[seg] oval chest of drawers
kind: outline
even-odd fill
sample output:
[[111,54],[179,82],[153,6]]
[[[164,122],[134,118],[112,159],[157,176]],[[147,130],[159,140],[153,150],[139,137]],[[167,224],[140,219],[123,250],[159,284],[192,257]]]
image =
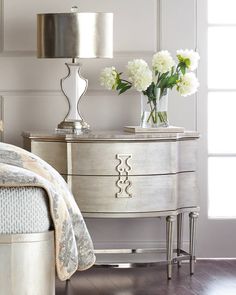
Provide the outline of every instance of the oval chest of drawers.
[[[74,195],[76,201],[82,212],[84,217],[98,218],[120,218],[153,217],[166,216],[166,252],[167,276],[169,280],[172,275],[172,266],[175,260],[180,266],[181,260],[190,259],[190,273],[194,274],[195,252],[195,243],[196,221],[198,217],[198,193],[196,181],[196,155],[198,134],[194,132],[153,134],[133,134],[118,132],[92,132],[81,135],[48,135],[29,133],[24,133],[24,147],[50,163],[54,168],[58,170],[68,183]],[[189,213],[189,254],[182,249],[182,226],[184,213]],[[174,227],[177,215],[177,248],[174,252]],[[154,249],[137,249],[131,248],[127,253],[144,253]],[[99,253],[114,253],[114,250],[107,249],[103,250],[99,249]],[[115,249],[115,253],[124,253],[124,249]],[[177,256],[173,258],[176,251]]]
[[47,161],[62,174],[67,181],[84,216],[111,217],[134,216],[148,215],[158,216],[167,211],[174,211],[178,212],[187,208],[198,206],[198,195],[196,181],[196,155],[198,134],[194,132],[189,132],[174,134],[131,134],[119,132],[102,133],[97,132],[75,136],[51,135],[24,134],[24,143],[27,148]]

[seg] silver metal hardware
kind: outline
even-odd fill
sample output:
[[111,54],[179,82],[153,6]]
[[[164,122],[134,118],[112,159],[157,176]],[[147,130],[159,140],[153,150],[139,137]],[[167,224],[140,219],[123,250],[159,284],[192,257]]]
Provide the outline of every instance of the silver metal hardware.
[[[93,266],[96,268],[104,267],[107,268],[131,268],[136,267],[134,268],[147,267],[155,267],[159,265],[168,265],[168,261],[164,260],[156,260],[158,261],[150,262],[114,262],[110,263],[106,262],[98,262]],[[140,255],[150,253],[166,253],[166,248],[147,248],[143,249],[99,249],[95,250],[95,254],[97,255],[110,254],[116,255],[117,254],[127,255],[138,254]],[[178,251],[178,249],[174,249],[173,252],[175,256],[174,256],[172,260],[171,265],[179,263],[181,261],[189,261],[190,259],[190,254],[185,251],[181,249],[179,253],[179,256],[176,256]]]
[[[183,213],[179,213],[177,216],[177,255],[180,256],[181,251],[182,247],[183,231]],[[178,261],[178,267],[182,266],[181,265],[181,261],[182,260]]]
[[174,224],[176,217],[174,216],[167,216],[166,219],[166,234],[167,252],[167,275],[168,279],[171,279],[172,275],[172,271],[173,255],[173,249],[174,231]]
[[189,215],[189,231],[190,239],[189,237],[190,242],[189,246],[190,260],[190,274],[192,275],[194,274],[195,262],[195,248],[196,230],[196,220],[198,219],[199,213],[195,212],[190,212]]
[[85,131],[89,130],[89,126],[82,117],[79,109],[79,105],[80,101],[85,93],[87,89],[88,84],[88,80],[83,78],[80,73],[81,67],[81,63],[66,63],[67,69],[68,67],[68,72],[67,76],[61,79],[61,89],[67,100],[68,101],[69,109],[65,118],[58,126],[58,130],[62,130],[67,133],[76,133]]
[[120,162],[116,168],[119,174],[119,178],[116,184],[119,189],[119,192],[115,194],[117,198],[128,198],[132,197],[132,194],[130,192],[131,186],[132,188],[132,183],[129,178],[129,174],[132,169],[131,164],[130,166],[129,161],[132,157],[132,155],[130,154],[117,154],[116,157]]

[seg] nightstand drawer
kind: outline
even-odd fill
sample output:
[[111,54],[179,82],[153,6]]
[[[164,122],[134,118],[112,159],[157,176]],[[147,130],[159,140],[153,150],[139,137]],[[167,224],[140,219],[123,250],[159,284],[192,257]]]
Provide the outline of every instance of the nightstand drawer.
[[126,169],[129,175],[148,175],[165,174],[188,171],[195,171],[196,167],[196,145],[195,141],[181,141],[177,142],[137,142],[103,143],[99,142],[87,143],[68,143],[69,158],[68,161],[68,174],[77,175],[117,175],[120,173],[119,169]]
[[67,147],[66,143],[60,142],[50,142],[32,141],[31,146],[31,151],[35,154],[43,159],[52,166],[61,174],[67,174]]
[[197,197],[196,176],[195,172],[191,172],[185,173],[167,175],[145,176],[131,176],[125,179],[113,176],[69,176],[69,184],[70,184],[76,201],[82,212],[110,212],[124,213],[127,212],[146,212],[159,211],[174,210],[186,207],[196,206],[198,203]]

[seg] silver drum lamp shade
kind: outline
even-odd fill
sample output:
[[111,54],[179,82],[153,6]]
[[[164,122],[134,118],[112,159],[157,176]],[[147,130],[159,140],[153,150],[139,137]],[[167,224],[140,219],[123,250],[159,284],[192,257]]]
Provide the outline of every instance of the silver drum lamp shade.
[[83,12],[81,13],[56,13],[38,14],[37,19],[38,57],[41,58],[113,58],[113,13],[89,13]]
[[69,109],[67,114],[63,121],[58,125],[57,132],[73,133],[88,132],[89,126],[85,121],[82,116],[79,109],[79,102],[86,91],[88,86],[88,80],[83,78],[80,73],[81,68],[81,64],[77,62],[77,58],[113,58],[113,13],[94,13],[78,12],[77,7],[73,7],[71,13],[49,13],[37,15],[37,56],[40,58],[71,58],[72,62],[66,64],[68,69],[68,73],[66,77],[61,79],[61,89],[68,102]]

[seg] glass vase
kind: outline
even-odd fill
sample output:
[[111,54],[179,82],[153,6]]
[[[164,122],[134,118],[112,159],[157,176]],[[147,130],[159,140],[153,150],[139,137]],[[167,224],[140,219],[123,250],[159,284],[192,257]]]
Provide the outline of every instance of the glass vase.
[[168,117],[168,91],[167,91],[162,95],[160,95],[161,91],[160,92],[160,88],[157,88],[155,99],[151,98],[150,98],[142,93],[141,94],[141,127],[146,128],[168,127],[169,126]]

